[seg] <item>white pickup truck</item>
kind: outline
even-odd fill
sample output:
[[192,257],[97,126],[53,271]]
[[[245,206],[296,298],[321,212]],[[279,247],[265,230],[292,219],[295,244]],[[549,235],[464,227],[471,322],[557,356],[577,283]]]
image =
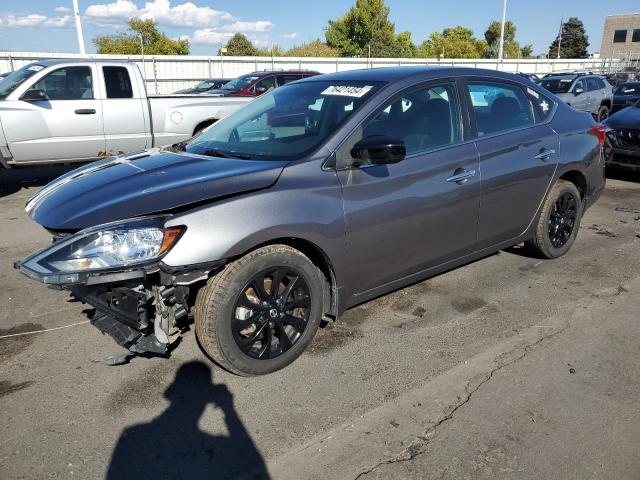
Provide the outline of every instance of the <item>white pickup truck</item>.
[[120,153],[176,143],[192,137],[195,133],[232,113],[251,101],[252,97],[213,97],[194,95],[147,96],[144,80],[136,64],[124,61],[109,61],[85,59],[75,60],[62,59],[40,61],[27,65],[0,81],[0,163],[5,166],[25,164],[89,161]]

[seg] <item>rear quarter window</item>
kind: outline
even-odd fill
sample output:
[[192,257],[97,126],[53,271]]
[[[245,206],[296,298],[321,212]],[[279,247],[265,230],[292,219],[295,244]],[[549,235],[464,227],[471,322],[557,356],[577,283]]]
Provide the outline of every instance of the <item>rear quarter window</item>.
[[534,114],[536,123],[542,123],[550,119],[552,115],[555,106],[555,102],[545,95],[527,86],[526,91],[527,95],[533,107]]

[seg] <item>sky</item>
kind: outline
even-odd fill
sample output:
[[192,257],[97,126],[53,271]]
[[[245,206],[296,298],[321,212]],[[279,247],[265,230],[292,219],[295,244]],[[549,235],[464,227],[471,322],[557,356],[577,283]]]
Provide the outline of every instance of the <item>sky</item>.
[[[96,36],[126,31],[126,19],[136,16],[153,19],[158,22],[162,31],[172,38],[189,38],[191,45],[191,54],[215,55],[219,47],[235,32],[245,33],[257,46],[268,47],[273,43],[286,48],[317,38],[323,39],[328,20],[338,18],[346,12],[356,0],[273,0],[267,1],[245,0],[79,0],[87,53],[96,52],[91,40]],[[561,19],[576,15],[584,22],[590,42],[589,52],[599,51],[605,15],[640,12],[640,0],[508,0],[507,18],[517,26],[516,40],[523,44],[533,43],[535,53],[545,53],[558,31]],[[70,0],[0,0],[0,50],[77,53],[78,47]],[[490,21],[501,19],[503,0],[386,0],[391,11],[390,18],[395,24],[397,33],[409,30],[415,43],[421,43],[431,32],[452,26],[461,25],[472,29],[480,39]]]

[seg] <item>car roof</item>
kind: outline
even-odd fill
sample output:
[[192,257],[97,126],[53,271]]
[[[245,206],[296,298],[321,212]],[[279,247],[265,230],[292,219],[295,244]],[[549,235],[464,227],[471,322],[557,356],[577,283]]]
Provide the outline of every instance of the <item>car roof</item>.
[[391,82],[411,77],[422,78],[426,80],[433,78],[439,78],[449,76],[489,76],[489,77],[520,81],[527,81],[527,79],[519,75],[494,70],[463,67],[439,66],[404,66],[400,67],[382,67],[378,68],[354,70],[325,74],[318,77],[309,77],[298,82],[331,81],[368,81]]
[[240,75],[241,76],[266,76],[276,74],[309,74],[318,75],[321,73],[316,71],[311,70],[299,69],[294,70],[268,70],[256,71]]
[[126,59],[119,60],[115,59],[106,59],[84,58],[58,58],[54,59],[45,59],[33,62],[31,64],[36,64],[44,66],[49,66],[66,63],[88,63],[92,62],[109,63],[130,63],[130,61]]

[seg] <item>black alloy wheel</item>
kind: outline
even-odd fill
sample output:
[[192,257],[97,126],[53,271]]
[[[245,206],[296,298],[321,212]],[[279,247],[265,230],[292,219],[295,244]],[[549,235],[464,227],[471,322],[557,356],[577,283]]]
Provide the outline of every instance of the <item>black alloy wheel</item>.
[[301,337],[307,326],[311,303],[311,296],[309,287],[301,274],[291,267],[282,266],[263,271],[254,276],[240,292],[232,310],[231,327],[234,340],[242,352],[248,356],[260,360],[273,359],[288,351]]
[[549,219],[548,233],[550,242],[554,248],[560,248],[564,246],[571,237],[576,223],[578,206],[578,201],[575,197],[572,192],[564,192],[555,200]]

